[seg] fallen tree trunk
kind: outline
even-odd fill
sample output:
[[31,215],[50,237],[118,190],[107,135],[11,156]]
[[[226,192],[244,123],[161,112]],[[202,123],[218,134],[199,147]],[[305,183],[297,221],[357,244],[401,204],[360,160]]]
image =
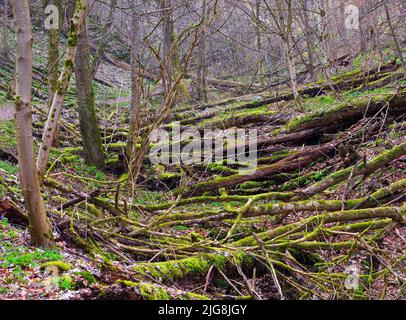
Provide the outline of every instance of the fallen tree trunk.
[[343,222],[358,221],[368,219],[377,219],[390,218],[394,221],[401,222],[405,222],[406,206],[400,207],[383,207],[363,209],[356,210],[340,211],[322,214],[294,223],[276,228],[265,232],[260,233],[255,236],[250,236],[240,240],[233,242],[234,246],[239,247],[254,246],[257,244],[256,237],[264,241],[268,241],[277,237],[293,231],[298,232],[306,229],[312,226],[315,227],[329,223]]
[[[389,79],[400,79],[399,72],[396,71],[399,66],[397,66],[394,72],[379,72],[375,69],[370,75],[347,79],[342,76],[338,77],[335,82],[327,84],[307,86],[300,90],[299,93],[302,96],[306,96],[315,97],[333,89],[339,91],[348,90],[358,88],[367,82],[365,81],[372,82],[376,88],[385,85]],[[234,111],[258,107],[282,101],[290,101],[294,99],[293,94],[289,92],[287,92],[277,95],[273,92],[268,92],[257,96],[249,95],[233,99],[229,99],[216,104],[208,104],[192,107],[193,112],[197,112],[205,109],[208,110],[212,108],[220,107],[228,104],[247,101],[245,103],[241,103],[226,110],[229,111]],[[215,116],[218,110],[202,113],[188,119],[184,119],[184,112],[190,111],[190,107],[188,110],[179,109],[179,111],[182,116],[182,124],[194,124],[202,120]],[[257,100],[257,98],[261,98],[261,100]]]
[[334,153],[334,144],[326,144],[316,148],[311,148],[288,157],[274,164],[260,167],[254,170],[247,171],[242,174],[237,174],[222,178],[217,178],[209,181],[203,182],[184,188],[179,188],[174,191],[174,195],[182,194],[182,196],[200,195],[204,193],[222,188],[234,186],[247,181],[254,180],[273,174],[284,172],[289,172],[306,166],[310,163],[324,158]]
[[343,169],[332,174],[326,178],[310,186],[302,191],[303,195],[312,196],[322,191],[347,179],[351,174],[353,178],[354,177],[362,175],[368,175],[392,161],[406,154],[406,142],[394,147],[390,150],[386,151],[375,158],[357,165]]
[[[284,215],[296,212],[338,211],[342,209],[349,210],[380,206],[383,200],[391,197],[397,194],[402,194],[406,188],[406,179],[402,179],[392,184],[378,190],[369,196],[357,199],[343,201],[339,200],[309,200],[295,201],[300,197],[293,194],[286,193],[286,199],[294,201],[287,202],[273,203],[255,206],[250,204],[240,218],[249,218],[263,216],[269,216]],[[200,214],[173,214],[165,217],[159,220],[159,227],[165,227],[182,224],[183,225],[200,224],[212,221],[218,221],[228,219],[235,219],[240,211],[228,210],[228,212],[218,214],[214,213]],[[263,200],[263,195],[257,195],[250,197],[246,196],[242,196],[238,198],[234,198],[231,196],[224,198],[230,201],[236,201],[236,200],[248,202],[250,199],[252,204],[256,201]],[[185,199],[182,204],[189,203],[196,203],[193,199],[199,200],[199,198]],[[212,201],[219,201],[223,198],[208,197]]]
[[373,115],[386,108],[392,113],[396,112],[403,113],[406,108],[406,90],[402,89],[401,91],[384,94],[377,95],[370,98],[368,97],[355,100],[351,105],[346,104],[340,105],[328,111],[321,111],[302,116],[293,120],[287,124],[287,130],[291,133],[309,129],[320,128],[324,128],[337,124],[344,127],[355,122],[365,116]]

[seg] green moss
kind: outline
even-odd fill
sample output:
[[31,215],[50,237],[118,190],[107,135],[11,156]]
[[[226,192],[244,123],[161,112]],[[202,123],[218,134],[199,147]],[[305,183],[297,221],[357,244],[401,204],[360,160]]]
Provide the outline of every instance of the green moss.
[[333,97],[328,95],[324,95],[320,96],[304,100],[302,104],[302,108],[305,110],[311,111],[315,111],[315,110],[319,111],[322,109],[328,109],[337,104],[337,100]]
[[359,68],[357,68],[350,71],[342,73],[336,76],[331,77],[331,80],[336,81],[342,80],[353,77],[354,76],[358,75],[363,71]]
[[163,181],[174,180],[178,179],[182,176],[181,175],[180,173],[164,172],[166,173],[162,173],[158,178]]
[[65,276],[60,276],[56,277],[53,281],[56,281],[57,284],[60,289],[65,290],[69,290],[74,289],[75,285],[75,284],[71,276],[67,275],[63,275]]
[[395,94],[397,93],[390,88],[379,88],[362,92],[357,92],[346,95],[343,95],[341,102],[333,105],[329,108],[323,108],[320,110],[316,110],[310,113],[293,118],[286,126],[287,131],[294,132],[305,128],[324,119],[335,117],[337,112],[347,108],[349,112],[354,110],[367,108],[367,106],[388,101],[392,97],[391,93]]
[[126,287],[134,287],[138,284],[132,281],[120,279],[116,281],[116,283],[122,285]]
[[210,298],[206,296],[193,293],[189,292],[187,293],[185,293],[182,297],[182,299],[189,300],[210,300]]
[[70,59],[66,59],[64,63],[64,65],[67,69],[72,70],[73,70],[74,66],[73,61]]
[[64,261],[51,261],[44,263],[40,266],[43,270],[44,269],[49,266],[54,266],[58,268],[59,270],[63,271],[67,271],[73,269],[73,267],[71,264],[63,262]]
[[9,290],[8,288],[4,287],[0,287],[0,294],[7,294]]
[[328,168],[327,168],[317,172],[312,172],[308,174],[298,176],[298,177],[287,182],[282,185],[279,190],[282,191],[287,191],[299,188],[305,187],[317,181],[319,181],[324,178],[329,174],[330,169]]
[[[73,274],[79,276],[85,280],[90,284],[93,284],[97,282],[95,276],[94,278],[93,274],[87,271],[79,271],[81,272],[76,272]],[[77,284],[79,283],[77,282],[76,282]]]
[[240,185],[240,189],[245,190],[258,188],[262,188],[262,187],[266,186],[267,182],[252,181],[248,181],[246,182],[245,182]]
[[149,300],[170,300],[170,295],[162,288],[151,284],[143,283],[139,283],[135,285],[137,289],[138,289],[140,294],[144,299]]
[[249,255],[242,251],[238,251],[234,256],[236,262],[240,265],[249,265],[247,266],[253,265],[254,261],[253,257]]
[[234,112],[232,111],[232,107],[224,111],[217,114],[212,118],[205,120],[200,123],[200,127],[218,127],[216,126],[222,127],[232,125],[238,120],[238,123],[243,123],[250,119],[254,119],[250,121],[255,121],[255,117],[264,116],[266,115],[271,116],[275,114],[275,111],[269,110],[269,105],[265,105],[255,108],[251,108],[240,110],[242,111]]
[[130,287],[134,288],[137,293],[145,300],[170,300],[170,296],[165,289],[156,285],[148,283],[140,282],[136,283],[131,281],[123,280],[119,279],[116,283],[126,287]]
[[67,43],[68,47],[72,47],[70,48],[77,46],[78,38],[78,36],[76,28],[75,28],[73,24],[72,27],[69,33]]
[[353,61],[352,67],[353,66],[355,68],[360,68],[362,65],[366,57],[367,56],[363,53],[359,53]]
[[26,267],[33,267],[38,266],[48,261],[55,261],[64,259],[59,251],[53,250],[46,250],[36,249],[33,251],[31,251],[27,248],[23,246],[19,246],[17,247],[12,247],[7,250],[3,251],[0,255],[1,267],[6,268],[10,268],[18,266],[23,268]]
[[17,166],[10,163],[6,161],[0,161],[0,169],[1,169],[5,171],[12,174],[16,174],[18,172],[18,168]]
[[148,275],[158,279],[164,279],[167,277],[172,280],[181,279],[187,276],[192,275],[205,274],[213,264],[220,268],[224,267],[227,261],[227,257],[220,255],[206,254],[195,257],[187,258],[179,260],[153,263],[142,263],[135,266],[134,270],[142,274]]

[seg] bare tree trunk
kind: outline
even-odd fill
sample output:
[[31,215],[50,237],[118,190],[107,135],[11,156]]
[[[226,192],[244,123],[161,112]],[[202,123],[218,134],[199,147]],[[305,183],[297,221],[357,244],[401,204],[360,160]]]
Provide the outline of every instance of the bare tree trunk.
[[10,48],[9,47],[9,43],[8,39],[9,35],[8,30],[8,0],[4,0],[3,13],[3,44],[2,52],[3,56],[7,58],[9,53]]
[[330,77],[332,71],[333,65],[333,59],[330,52],[330,47],[331,29],[330,22],[327,16],[329,8],[329,3],[324,0],[320,2],[322,12],[321,17],[321,22],[322,32],[320,38],[324,56],[324,62],[325,66],[324,71],[327,77]]
[[40,185],[35,164],[35,156],[33,143],[32,126],[31,96],[32,84],[32,41],[31,20],[28,0],[13,1],[13,10],[15,22],[16,41],[17,45],[16,66],[16,95],[15,102],[16,124],[16,134],[21,188],[29,218],[30,228],[30,232],[33,243],[37,246],[49,247],[53,245],[53,238],[49,222],[46,215],[44,202],[41,196]]
[[296,101],[297,100],[298,100],[300,96],[299,94],[297,82],[297,75],[296,71],[295,62],[292,56],[291,45],[291,36],[287,34],[287,38],[282,41],[283,48],[287,65],[289,70],[292,91]]
[[[64,14],[63,16],[62,0],[53,0],[48,3],[54,5],[59,9],[59,25],[57,29],[52,29],[48,31],[48,73],[49,71],[48,80],[48,109],[50,110],[54,96],[57,85],[58,78],[59,74],[58,64],[59,60],[59,49],[61,34],[61,27],[63,24]],[[57,126],[54,135],[52,146],[57,148],[59,144],[59,128],[57,124]]]
[[392,23],[388,7],[385,1],[384,6],[386,17],[393,40],[395,45],[395,49],[397,54],[399,58],[404,71],[405,76],[406,78],[406,65],[402,50],[399,43],[394,27]]
[[297,82],[297,75],[295,63],[292,50],[293,49],[292,40],[292,33],[293,15],[292,0],[287,0],[285,8],[285,2],[281,0],[276,0],[277,14],[273,13],[273,11],[266,2],[269,12],[272,16],[278,28],[278,32],[282,42],[282,46],[286,63],[289,71],[292,91],[296,102],[298,103],[300,99]]
[[108,20],[107,24],[103,27],[104,33],[101,42],[97,49],[96,55],[93,61],[92,62],[90,70],[92,75],[92,80],[94,78],[100,66],[102,59],[103,56],[106,50],[109,43],[109,36],[114,26],[114,22],[115,14],[117,6],[117,0],[111,0],[110,2],[110,6],[111,8],[109,13]]
[[310,74],[312,81],[317,81],[314,68],[314,66],[313,42],[309,20],[309,15],[307,3],[307,0],[302,0],[303,15],[304,29],[305,36],[308,55],[308,70]]
[[401,21],[402,35],[403,33],[402,39],[402,43],[405,44],[406,44],[406,1],[402,0],[400,0],[401,4],[400,5],[400,9],[399,20]]
[[63,104],[65,93],[66,93],[73,70],[78,41],[78,34],[79,26],[83,23],[85,16],[85,11],[84,9],[87,5],[87,0],[78,0],[76,4],[76,8],[72,18],[71,27],[68,38],[66,56],[63,69],[57,83],[58,83],[58,87],[53,97],[52,103],[49,112],[47,121],[45,125],[41,143],[37,160],[37,171],[41,181],[46,171],[49,158],[50,151],[60,116]]
[[207,77],[206,54],[206,40],[205,27],[207,12],[207,0],[202,0],[201,7],[202,5],[202,17],[201,19],[203,26],[200,37],[198,52],[199,50],[199,61],[197,78],[198,88],[197,92],[199,101],[203,101],[207,103],[208,99],[207,94]]
[[367,33],[367,28],[365,28],[365,21],[367,17],[365,15],[365,6],[361,3],[359,3],[359,26],[360,46],[360,51],[363,53],[365,53],[367,49],[368,45],[368,41],[366,33]]
[[83,21],[78,37],[77,53],[75,59],[75,75],[79,117],[81,138],[82,138],[83,154],[85,161],[102,170],[105,166],[105,158],[102,144],[102,140],[98,120],[95,109],[95,101],[92,83],[92,75],[90,70],[89,59],[90,58],[87,30],[86,21]]
[[[256,28],[256,38],[257,50],[262,53],[261,29],[260,14],[261,8],[260,6],[261,0],[256,0],[255,7]],[[265,58],[261,57],[258,68],[259,78],[260,82],[262,86],[265,86],[264,71],[264,59]]]
[[[2,52],[3,56],[7,59],[10,52],[9,44],[9,40],[8,23],[9,23],[8,18],[8,0],[4,0],[3,24],[3,45]],[[15,65],[14,63],[14,67],[12,79],[10,83],[7,88],[7,92],[6,95],[8,99],[11,99],[15,94],[16,86],[15,69]]]
[[139,132],[141,128],[140,102],[141,94],[139,74],[140,44],[140,25],[139,16],[135,10],[131,13],[133,14],[132,19],[131,42],[131,90],[130,113],[130,120],[129,131],[127,139],[127,154],[130,160],[130,164],[132,164],[132,159],[133,149],[136,145],[137,137],[139,136]]
[[7,88],[7,92],[6,95],[8,99],[12,99],[14,97],[16,89],[16,67],[14,63],[13,73],[12,78]]
[[163,59],[165,67],[165,71],[167,74],[168,81],[171,82],[174,76],[173,65],[173,50],[174,52],[173,43],[173,23],[171,9],[172,11],[172,0],[160,0],[160,4],[163,23]]

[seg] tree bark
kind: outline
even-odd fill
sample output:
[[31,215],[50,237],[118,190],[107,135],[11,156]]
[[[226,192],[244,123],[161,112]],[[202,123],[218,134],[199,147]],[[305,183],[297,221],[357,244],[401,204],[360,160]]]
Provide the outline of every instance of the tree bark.
[[399,43],[398,38],[397,38],[395,29],[392,23],[388,7],[386,3],[385,1],[384,6],[386,17],[390,31],[392,37],[395,45],[395,49],[397,54],[399,58],[404,71],[405,79],[406,77],[406,65],[402,50]]
[[306,0],[302,0],[303,13],[304,31],[305,36],[308,55],[308,70],[310,74],[312,81],[316,81],[317,80],[314,68],[314,60],[315,62],[313,51],[313,39],[309,21],[309,14],[308,10],[307,1]]
[[3,41],[2,46],[3,44],[2,52],[3,56],[7,58],[10,50],[9,45],[8,36],[9,38],[8,27],[8,0],[4,0],[3,10]]
[[79,26],[83,23],[85,16],[85,6],[87,6],[87,0],[78,0],[76,4],[76,8],[72,18],[71,27],[68,38],[68,47],[66,52],[66,56],[63,69],[57,82],[57,86],[48,115],[47,121],[45,125],[37,160],[37,169],[40,180],[42,180],[46,170],[49,158],[50,151],[60,116],[66,91],[67,91],[71,75],[73,71],[73,61],[75,57],[77,49]]
[[[63,24],[64,14],[63,16],[62,0],[53,0],[48,3],[54,5],[59,9],[59,25],[57,29],[52,29],[48,31],[48,73],[49,71],[48,80],[48,109],[50,110],[53,100],[58,81],[59,71],[58,65],[59,59],[59,49],[61,34],[61,27]],[[52,146],[57,148],[59,144],[59,128],[58,124],[55,130]]]
[[259,167],[250,173],[232,175],[227,177],[214,179],[196,184],[186,188],[180,188],[174,191],[174,194],[181,194],[184,196],[194,196],[201,195],[206,192],[217,190],[221,188],[235,186],[244,182],[254,180],[274,174],[284,172],[289,172],[299,168],[302,168],[310,163],[326,157],[333,153],[334,144],[326,144],[312,150],[306,150],[302,152],[286,158],[274,164]]
[[83,156],[85,161],[102,170],[105,166],[105,159],[99,125],[95,109],[95,102],[92,84],[92,75],[90,70],[89,59],[90,58],[86,21],[84,20],[80,27],[80,31],[78,37],[77,53],[75,59],[75,75],[79,117],[81,138],[82,136]]
[[141,129],[140,100],[141,91],[140,84],[139,71],[140,35],[140,25],[139,16],[135,9],[132,13],[131,49],[131,89],[130,112],[130,122],[128,135],[127,140],[127,154],[130,160],[130,163],[132,163],[131,159],[133,154],[133,148],[134,148]]
[[44,202],[41,196],[40,185],[35,164],[35,157],[33,141],[32,128],[31,94],[32,86],[32,40],[31,21],[28,0],[13,1],[13,10],[15,22],[16,41],[17,45],[16,68],[16,95],[15,102],[16,132],[19,166],[20,182],[21,188],[29,218],[31,237],[34,245],[48,247],[53,245],[53,238],[49,222],[46,215]]
[[[262,53],[262,49],[261,28],[260,15],[261,9],[261,5],[260,7],[261,0],[256,0],[255,4],[255,8],[256,28],[256,38],[257,50]],[[258,70],[259,76],[259,80],[261,84],[261,86],[265,86],[264,71],[264,58],[261,58],[259,62]]]
[[287,34],[287,38],[282,41],[283,47],[284,52],[286,61],[289,71],[291,83],[291,87],[295,100],[298,100],[300,96],[299,94],[297,82],[297,75],[296,71],[295,62],[292,56],[291,48],[291,36]]
[[394,160],[406,154],[406,142],[405,142],[381,154],[375,158],[367,162],[362,163],[354,166],[343,169],[332,174],[321,181],[314,184],[310,186],[303,190],[303,194],[308,196],[312,196],[322,191],[347,179],[351,174],[353,178],[354,177],[362,175],[368,175],[373,172],[389,163]]
[[115,12],[116,12],[117,4],[117,0],[111,0],[110,2],[110,6],[111,8],[109,13],[108,20],[107,24],[105,25],[103,29],[104,33],[102,37],[101,42],[97,49],[96,55],[92,62],[90,70],[92,75],[92,79],[96,77],[95,76],[100,66],[103,57],[109,43],[109,36],[114,26]]
[[[280,36],[282,41],[282,47],[285,59],[289,72],[292,92],[294,96],[295,101],[299,103],[300,97],[297,82],[297,75],[295,63],[292,50],[293,49],[292,40],[292,31],[293,15],[292,0],[287,0],[286,9],[282,0],[276,0],[276,4],[278,12],[276,17],[273,15],[275,21],[278,27]],[[285,11],[287,16],[285,18]]]
[[205,27],[207,12],[207,0],[202,0],[201,5],[202,6],[201,21],[202,25],[203,25],[200,37],[199,46],[198,51],[199,49],[199,58],[197,78],[197,85],[198,89],[197,92],[199,101],[204,101],[206,104],[208,100],[207,93],[207,77],[206,54],[206,38]]
[[174,69],[173,58],[174,53],[173,42],[173,34],[174,30],[173,28],[172,11],[171,13],[172,7],[172,0],[160,0],[160,3],[163,27],[162,26],[163,38],[163,57],[164,65],[167,79],[169,87],[172,81],[174,76],[174,72],[173,67]]

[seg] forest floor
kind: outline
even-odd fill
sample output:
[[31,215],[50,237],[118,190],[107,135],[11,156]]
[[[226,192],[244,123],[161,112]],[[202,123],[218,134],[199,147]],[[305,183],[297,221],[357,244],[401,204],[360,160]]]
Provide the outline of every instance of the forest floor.
[[10,104],[8,104],[0,107],[0,121],[6,121],[14,119],[14,105]]
[[[256,129],[259,135],[258,168],[252,175],[240,174],[239,165],[249,167],[250,163],[232,163],[225,158],[217,163],[191,166],[165,165],[153,166],[145,159],[137,189],[128,188],[124,157],[129,89],[123,84],[129,73],[105,63],[103,67],[112,87],[95,83],[105,151],[108,157],[106,172],[85,164],[80,155],[81,150],[73,87],[68,94],[61,124],[61,147],[53,149],[43,192],[57,245],[52,251],[29,247],[29,236],[20,190],[18,186],[14,123],[9,102],[3,94],[0,121],[0,299],[406,299],[406,229],[405,225],[406,151],[405,127],[406,83],[397,61],[389,57],[384,63],[365,67],[356,66],[336,76],[303,86],[299,107],[285,89],[214,100],[206,105],[180,105],[165,127],[181,126],[200,130],[237,128]],[[34,135],[39,139],[45,119],[44,99],[40,96],[34,99]],[[6,82],[12,70],[7,63],[1,63]],[[44,68],[44,63],[38,60],[37,69]]]

